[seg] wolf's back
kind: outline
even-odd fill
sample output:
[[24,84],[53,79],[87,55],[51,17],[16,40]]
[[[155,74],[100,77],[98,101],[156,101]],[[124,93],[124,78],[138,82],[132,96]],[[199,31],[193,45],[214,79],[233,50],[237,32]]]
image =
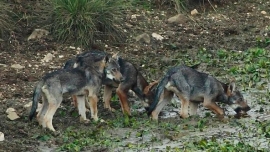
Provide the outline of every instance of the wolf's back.
[[38,99],[40,98],[41,90],[41,89],[44,84],[44,80],[42,79],[43,80],[39,81],[35,88],[33,92],[33,96],[32,107],[29,115],[29,119],[32,120],[35,115],[37,109],[38,103]]

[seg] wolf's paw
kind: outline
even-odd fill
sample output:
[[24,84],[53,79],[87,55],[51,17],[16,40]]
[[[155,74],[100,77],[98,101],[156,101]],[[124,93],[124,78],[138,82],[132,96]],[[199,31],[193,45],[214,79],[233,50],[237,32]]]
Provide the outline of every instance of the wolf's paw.
[[150,120],[157,121],[158,121],[158,114],[154,112],[152,112],[150,116]]
[[100,119],[96,116],[92,116],[92,118],[94,121],[98,121]]
[[109,106],[104,105],[104,108],[108,110],[108,111],[115,112],[115,109]]
[[179,115],[182,116],[180,117],[184,119],[189,117],[189,116],[188,112],[187,114],[185,113],[179,112]]
[[80,122],[83,123],[89,123],[90,121],[91,120],[87,119],[80,117]]
[[114,112],[115,112],[115,109],[114,108],[110,108],[109,111]]

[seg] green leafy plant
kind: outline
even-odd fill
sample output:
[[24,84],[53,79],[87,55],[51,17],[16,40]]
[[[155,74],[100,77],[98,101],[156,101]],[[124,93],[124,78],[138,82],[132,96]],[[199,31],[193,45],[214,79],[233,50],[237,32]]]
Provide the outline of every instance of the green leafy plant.
[[123,10],[129,6],[124,0],[98,0],[100,1],[94,0],[52,0],[53,11],[52,12],[52,21],[51,30],[54,36],[60,41],[67,42],[71,42],[78,46],[86,46],[93,43],[97,41],[102,41],[109,40],[116,41],[123,40],[124,34],[123,30],[120,27],[121,18],[118,15],[122,13]]

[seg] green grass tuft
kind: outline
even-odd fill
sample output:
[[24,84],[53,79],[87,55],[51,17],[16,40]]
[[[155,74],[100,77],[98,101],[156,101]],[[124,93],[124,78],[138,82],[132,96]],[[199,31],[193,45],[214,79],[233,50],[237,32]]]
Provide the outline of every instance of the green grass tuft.
[[14,14],[11,10],[12,10],[11,6],[7,5],[8,4],[1,1],[0,2],[0,38],[4,38],[8,37],[9,33],[13,30],[14,24],[12,17],[13,13]]
[[123,40],[124,34],[123,30],[120,27],[120,23],[121,19],[119,16],[125,8],[126,9],[129,5],[123,0],[68,0],[52,0],[53,11],[52,18],[53,23],[51,29],[53,34],[59,41],[66,42],[71,42],[78,46],[86,46],[93,43],[97,41],[102,41],[109,40],[118,41]]

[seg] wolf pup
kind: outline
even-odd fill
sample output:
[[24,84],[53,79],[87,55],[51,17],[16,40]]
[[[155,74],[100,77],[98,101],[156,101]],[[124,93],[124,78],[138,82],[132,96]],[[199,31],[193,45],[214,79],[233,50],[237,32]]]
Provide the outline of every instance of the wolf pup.
[[158,85],[156,90],[154,102],[150,106],[148,109],[148,115],[151,115],[152,119],[157,120],[159,114],[161,110],[167,103],[171,101],[173,94],[176,94],[181,101],[181,107],[180,114],[182,118],[187,118],[189,115],[188,110],[188,106],[190,106],[191,116],[197,113],[198,104],[202,102],[204,107],[208,108],[212,111],[219,116],[224,117],[224,110],[217,105],[216,102],[219,102],[231,105],[235,108],[236,113],[240,113],[240,111],[248,111],[251,109],[244,100],[243,96],[236,88],[235,82],[233,81],[228,84],[223,83],[219,81],[213,77],[205,73],[199,72],[189,67],[183,65],[169,69],[165,76],[163,78]]
[[[68,93],[66,94],[76,95],[78,106],[81,121],[90,121],[86,118],[85,109],[85,96],[87,96],[90,102],[91,115],[94,120],[98,120],[97,111],[97,105],[98,99],[97,94],[100,89],[103,77],[105,76],[106,67],[111,66],[110,58],[108,62],[107,56],[97,59],[92,58],[92,56],[87,57],[78,57],[75,64],[73,69],[62,69],[46,74],[38,83],[34,90],[33,97],[33,102],[31,110],[29,115],[29,119],[32,120],[35,115],[36,110],[39,97],[42,95],[43,104],[41,109],[37,115],[37,119],[40,125],[53,131],[55,130],[52,124],[52,120],[55,113],[57,109],[60,105],[63,98],[63,94]],[[123,79],[120,72],[115,71],[113,78],[117,80]]]
[[[114,109],[110,107],[110,102],[112,94],[112,91],[116,88],[116,92],[119,97],[121,105],[122,111],[128,115],[131,115],[130,109],[128,101],[128,91],[131,90],[135,92],[135,94],[142,100],[147,102],[145,103],[144,101],[144,106],[148,108],[148,102],[152,102],[154,98],[154,92],[152,92],[150,88],[154,86],[157,83],[153,83],[149,84],[142,75],[133,64],[125,60],[118,56],[112,58],[112,61],[113,60],[118,63],[120,67],[120,71],[123,76],[123,80],[120,82],[113,80],[112,79],[107,72],[107,78],[102,80],[102,84],[106,85],[105,86],[104,91],[103,101],[104,99],[104,107],[110,110],[110,111],[114,111]],[[79,55],[83,56],[87,54],[91,54],[94,58],[98,58],[101,56],[105,55],[104,52],[95,50],[90,50]],[[74,64],[74,59],[71,59],[71,60],[67,62],[64,68],[72,68]]]
[[[120,66],[117,60],[118,58],[118,53],[114,54],[113,54],[109,60],[110,65],[108,63],[105,69],[106,77],[103,77],[102,82],[102,84],[113,83],[118,84],[124,80],[121,73],[120,74]],[[79,57],[84,59],[86,58],[90,60],[84,60],[87,62],[92,62],[95,60],[103,58],[106,56],[108,56],[108,54],[103,51],[97,50],[90,50],[92,51],[87,51],[80,54],[75,58],[69,60],[65,63],[64,68],[65,69],[72,69],[78,66],[75,59]],[[72,97],[73,103],[76,106],[74,107],[78,107],[77,102],[76,95],[73,95]],[[85,101],[85,105],[89,110],[90,108],[90,107],[88,99],[86,97]],[[121,78],[119,79],[115,79],[115,77],[117,78]],[[121,74],[121,77],[120,75]]]

